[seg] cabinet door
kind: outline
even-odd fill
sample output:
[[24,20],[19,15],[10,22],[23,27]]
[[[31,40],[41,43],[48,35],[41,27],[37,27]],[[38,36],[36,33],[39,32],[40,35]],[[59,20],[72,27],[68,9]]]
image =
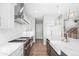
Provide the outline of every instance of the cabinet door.
[[50,55],[53,56],[58,56],[57,52],[52,48],[54,47],[51,47],[51,50]]
[[51,56],[51,47],[49,43],[48,46],[48,55]]
[[27,43],[26,41],[26,44],[24,46],[24,56],[29,56],[31,48],[31,42],[32,42],[30,38]]
[[20,46],[19,48],[15,50],[12,54],[9,55],[11,56],[23,56],[23,46]]
[[27,45],[24,51],[25,55],[24,53],[25,56],[29,56],[31,47],[30,43],[29,45]]
[[47,38],[47,51],[49,56],[51,55],[50,51],[51,53],[51,47],[49,43],[49,40]]
[[47,51],[49,56],[58,56],[58,55],[51,45],[50,46],[50,42],[47,38]]

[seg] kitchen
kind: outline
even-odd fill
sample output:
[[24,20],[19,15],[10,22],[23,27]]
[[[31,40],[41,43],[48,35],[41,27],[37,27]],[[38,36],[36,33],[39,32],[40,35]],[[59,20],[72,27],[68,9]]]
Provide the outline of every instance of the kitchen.
[[[47,3],[0,3],[0,41],[1,39],[0,44],[0,56],[33,56],[35,55],[36,56],[79,56],[79,50],[78,45],[79,39],[78,41],[79,37],[79,26],[78,28],[79,22],[78,24],[79,17],[78,19],[79,13],[78,14],[79,10],[79,6],[78,8],[79,4],[77,3],[54,3],[56,4],[51,3],[45,4]],[[35,54],[33,55],[33,53],[31,54],[30,55],[30,51],[34,51],[36,49],[38,49],[34,52]],[[43,47],[39,47],[41,46],[39,45],[43,45]],[[46,54],[44,55],[43,53],[45,52]],[[45,51],[42,49],[43,48],[45,49]],[[32,48],[33,48],[35,49],[32,50]],[[37,52],[38,52],[40,53],[37,54]],[[34,47],[32,46],[36,46]],[[42,52],[43,50],[44,52]],[[37,48],[36,47],[37,46]]]

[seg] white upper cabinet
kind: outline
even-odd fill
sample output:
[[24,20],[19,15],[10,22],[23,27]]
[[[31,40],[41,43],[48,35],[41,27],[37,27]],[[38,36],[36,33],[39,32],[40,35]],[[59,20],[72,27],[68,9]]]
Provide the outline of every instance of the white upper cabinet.
[[13,4],[9,3],[0,3],[0,28],[12,28],[14,25],[14,8]]

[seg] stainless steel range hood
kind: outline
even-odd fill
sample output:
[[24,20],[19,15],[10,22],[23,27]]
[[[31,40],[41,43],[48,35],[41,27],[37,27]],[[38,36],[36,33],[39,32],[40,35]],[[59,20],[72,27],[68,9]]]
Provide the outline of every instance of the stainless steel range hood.
[[16,22],[20,24],[26,24],[26,23],[23,19],[19,18],[16,18],[15,21]]
[[[17,10],[17,14],[14,15],[15,21],[16,22],[20,24],[29,24],[28,20],[27,22],[28,19],[25,19],[23,14],[24,10],[24,6],[23,3],[18,3],[20,4],[15,6],[15,12],[19,6],[20,7],[18,11]],[[21,5],[22,5],[22,6],[21,7]]]

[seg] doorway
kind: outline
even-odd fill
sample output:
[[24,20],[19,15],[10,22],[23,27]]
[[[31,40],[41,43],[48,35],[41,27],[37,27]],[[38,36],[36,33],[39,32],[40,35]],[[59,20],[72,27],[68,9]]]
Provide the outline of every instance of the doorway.
[[35,18],[35,39],[41,39],[42,41],[43,37],[43,18]]

